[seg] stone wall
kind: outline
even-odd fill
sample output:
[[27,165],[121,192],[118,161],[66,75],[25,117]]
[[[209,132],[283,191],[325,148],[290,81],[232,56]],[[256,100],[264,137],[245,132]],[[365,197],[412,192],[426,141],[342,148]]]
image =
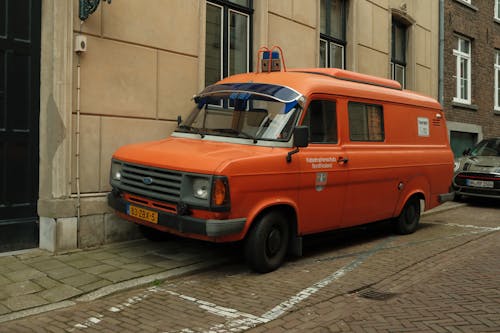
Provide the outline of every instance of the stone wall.
[[[100,3],[96,11],[83,23],[78,18],[78,0],[66,1],[47,0],[43,2],[42,43],[42,57],[40,197],[38,207],[41,224],[41,247],[54,251],[93,246],[137,236],[134,225],[114,218],[106,203],[106,194],[110,189],[108,180],[111,154],[120,146],[130,143],[165,138],[175,128],[177,115],[186,116],[192,108],[191,97],[203,88],[205,62],[205,1],[193,0],[124,0]],[[391,18],[395,11],[410,20],[408,55],[408,88],[437,97],[438,2],[433,0],[408,0],[403,7],[397,0],[348,0],[346,69],[384,77],[390,77]],[[278,45],[283,48],[287,67],[316,67],[319,63],[319,1],[289,0],[254,0],[253,29],[253,67],[257,63],[256,55],[259,47]],[[74,39],[79,34],[87,39],[87,51],[78,54],[73,51]]]

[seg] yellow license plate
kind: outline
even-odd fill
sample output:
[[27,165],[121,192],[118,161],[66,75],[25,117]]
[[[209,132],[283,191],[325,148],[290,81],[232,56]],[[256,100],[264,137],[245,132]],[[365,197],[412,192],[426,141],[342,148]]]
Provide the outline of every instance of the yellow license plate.
[[127,211],[128,215],[138,218],[142,220],[148,221],[152,223],[158,223],[158,213],[154,211],[149,210],[138,207],[137,206],[129,205]]

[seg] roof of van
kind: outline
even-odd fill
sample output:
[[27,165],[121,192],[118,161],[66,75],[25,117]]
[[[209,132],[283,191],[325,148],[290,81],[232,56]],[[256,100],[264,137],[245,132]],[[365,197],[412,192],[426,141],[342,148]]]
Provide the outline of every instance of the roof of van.
[[392,80],[335,68],[306,68],[302,69],[288,69],[288,71],[274,72],[246,73],[234,75],[226,78],[217,83],[242,83],[246,82],[276,84],[289,87],[306,96],[316,93],[330,94],[344,96],[352,96],[358,98],[371,100],[388,101],[398,103],[422,106],[437,109],[442,109],[440,104],[433,98],[407,90],[402,90],[399,82]]

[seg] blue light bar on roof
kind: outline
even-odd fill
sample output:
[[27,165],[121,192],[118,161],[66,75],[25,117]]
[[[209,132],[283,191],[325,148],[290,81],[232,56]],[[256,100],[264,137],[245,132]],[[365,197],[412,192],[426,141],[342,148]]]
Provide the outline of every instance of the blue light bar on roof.
[[271,59],[279,59],[279,52],[277,51],[264,51],[263,54],[263,59],[266,60],[270,59],[270,55],[271,55]]
[[268,72],[281,71],[281,64],[280,55],[278,51],[264,51],[262,54],[263,59],[262,60],[262,72]]

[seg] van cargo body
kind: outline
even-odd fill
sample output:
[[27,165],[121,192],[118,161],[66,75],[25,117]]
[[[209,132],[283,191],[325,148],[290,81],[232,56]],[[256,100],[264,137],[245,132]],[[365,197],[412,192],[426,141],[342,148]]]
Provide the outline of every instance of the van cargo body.
[[139,224],[147,237],[154,237],[155,230],[213,242],[230,242],[244,240],[246,258],[252,268],[260,272],[268,272],[280,266],[287,251],[301,253],[301,239],[304,235],[391,219],[397,232],[403,234],[414,232],[418,225],[422,200],[428,210],[453,197],[449,192],[454,163],[448,140],[445,117],[440,104],[432,98],[404,90],[394,81],[337,69],[313,69],[289,70],[285,72],[248,73],[232,76],[208,87],[195,97],[192,113],[167,139],[121,147],[113,154],[111,170],[112,192],[107,199],[120,217]]

